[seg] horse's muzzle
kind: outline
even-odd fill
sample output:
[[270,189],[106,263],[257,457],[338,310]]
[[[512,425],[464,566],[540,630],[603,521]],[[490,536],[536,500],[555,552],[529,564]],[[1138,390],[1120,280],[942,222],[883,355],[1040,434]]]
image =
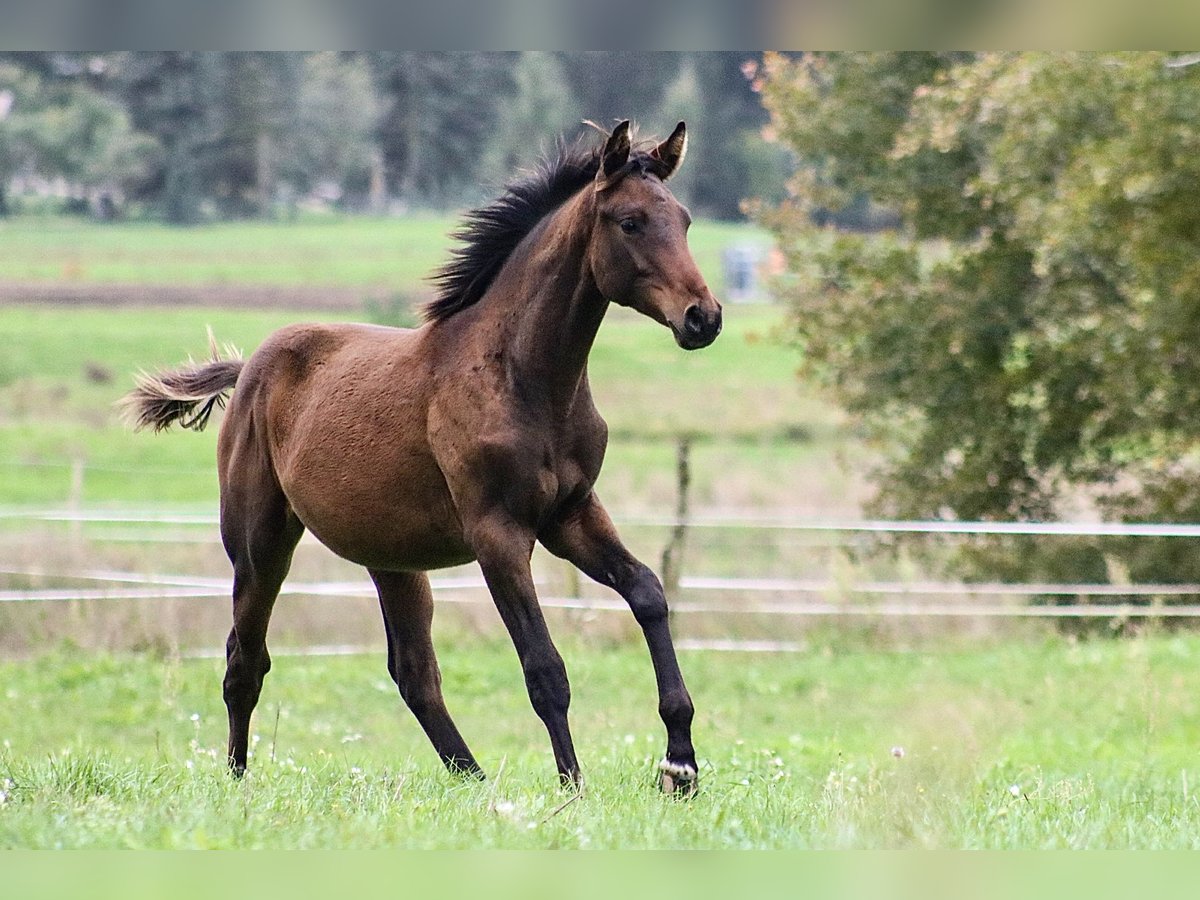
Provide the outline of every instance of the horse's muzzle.
[[700,349],[712,344],[722,330],[722,313],[720,305],[714,302],[711,310],[702,309],[701,304],[694,304],[688,307],[684,315],[682,327],[672,326],[678,345],[685,350]]

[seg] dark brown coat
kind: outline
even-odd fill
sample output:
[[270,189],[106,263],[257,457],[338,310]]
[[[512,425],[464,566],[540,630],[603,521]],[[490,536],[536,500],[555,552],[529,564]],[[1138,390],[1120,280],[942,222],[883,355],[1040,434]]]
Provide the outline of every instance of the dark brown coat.
[[403,696],[449,768],[478,775],[480,769],[445,709],[430,634],[432,603],[426,571],[477,560],[518,652],[532,703],[549,732],[559,773],[566,782],[579,783],[579,770],[567,723],[569,684],[538,605],[529,564],[535,540],[624,596],[644,630],[656,672],[669,745],[661,770],[665,789],[694,791],[696,764],[690,733],[693,709],[672,648],[659,580],[624,548],[593,489],[604,455],[608,429],[592,402],[586,360],[609,302],[626,304],[668,327],[686,350],[709,345],[721,330],[721,309],[694,264],[685,240],[689,217],[663,184],[685,155],[685,126],[648,152],[633,149],[625,122],[596,151],[565,151],[551,168],[468,217],[463,247],[437,277],[442,291],[416,331],[359,325],[293,325],[274,333],[244,365],[226,360],[142,379],[128,401],[138,424],[162,428],[177,420],[198,428],[235,383],[218,444],[222,538],[234,568],[234,625],[229,637],[225,697],[230,719],[229,763],[237,774],[245,770],[250,718],[270,663],[264,642],[271,609],[304,528],[339,555],[367,567],[378,588],[389,644],[389,668]]

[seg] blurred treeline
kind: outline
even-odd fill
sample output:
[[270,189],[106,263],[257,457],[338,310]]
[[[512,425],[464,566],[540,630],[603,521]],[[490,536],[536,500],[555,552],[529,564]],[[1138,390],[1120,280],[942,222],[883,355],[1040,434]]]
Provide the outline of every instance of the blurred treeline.
[[639,53],[613,52],[126,52],[0,52],[0,214],[65,207],[104,218],[135,214],[183,224],[207,219],[288,216],[307,204],[376,213],[424,207],[439,208],[477,201],[491,193],[519,167],[532,165],[559,135],[577,136],[585,119],[608,127],[621,118],[634,118],[648,135],[664,135],[683,118],[694,136],[691,161],[679,175],[675,191],[702,216],[737,219],[743,197],[780,197],[788,166],[783,150],[764,141],[760,132],[767,118],[754,87],[752,54],[733,52]]

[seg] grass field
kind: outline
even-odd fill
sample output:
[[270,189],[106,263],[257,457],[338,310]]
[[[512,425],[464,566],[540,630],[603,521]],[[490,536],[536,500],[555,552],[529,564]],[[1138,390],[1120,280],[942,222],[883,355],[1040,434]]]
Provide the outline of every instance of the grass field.
[[[215,427],[204,433],[132,434],[118,422],[114,402],[131,387],[134,371],[172,365],[206,351],[205,328],[211,325],[218,337],[251,352],[271,330],[293,321],[314,319],[312,312],[176,308],[67,308],[50,305],[0,306],[0,505],[63,503],[70,493],[72,463],[80,459],[87,469],[81,499],[87,503],[138,502],[211,503],[215,497]],[[748,505],[782,501],[778,477],[758,479],[753,466],[730,467],[730,455],[803,465],[812,459],[815,471],[828,470],[834,451],[845,444],[837,414],[802,387],[795,377],[796,352],[775,339],[783,313],[771,306],[730,307],[725,333],[709,350],[688,354],[677,349],[669,333],[646,318],[613,308],[591,356],[590,370],[595,393],[615,437],[606,473],[620,499],[645,495],[651,503],[669,500],[673,481],[672,435],[687,431],[719,437],[726,443],[697,451],[700,500]],[[322,319],[363,319],[362,311],[321,314]],[[731,449],[728,440],[739,436],[749,445]],[[780,435],[803,438],[780,444]],[[719,473],[732,473],[722,484]]]
[[[742,614],[732,623],[692,612],[675,622],[682,636],[793,638],[803,652],[783,654],[680,652],[695,701],[703,793],[687,804],[660,797],[651,786],[663,745],[650,666],[628,615],[559,610],[547,615],[572,675],[574,729],[589,788],[577,801],[557,787],[545,733],[529,707],[514,652],[501,635],[494,608],[440,607],[438,629],[447,701],[492,780],[461,784],[445,775],[386,675],[382,654],[325,658],[278,655],[257,715],[251,777],[236,784],[224,772],[225,723],[218,660],[180,658],[180,647],[219,648],[228,625],[225,598],[92,602],[1,603],[0,718],[0,847],[450,847],[1195,848],[1200,845],[1196,750],[1200,735],[1200,637],[1143,631],[1135,640],[1076,643],[1048,635],[1048,627],[867,619],[803,621]],[[204,327],[247,351],[288,321],[366,319],[368,291],[411,296],[445,252],[449,218],[207,226],[193,229],[16,219],[0,226],[0,507],[215,508],[214,428],[204,433],[130,434],[112,408],[137,369],[167,366],[204,351]],[[771,306],[728,306],[725,334],[703,353],[681,353],[663,328],[625,310],[611,310],[590,360],[593,388],[614,435],[598,490],[616,512],[669,512],[675,501],[675,436],[699,435],[692,452],[694,507],[743,507],[849,519],[860,509],[871,450],[834,410],[796,379],[797,351],[786,344],[784,312]],[[212,526],[145,532],[113,526],[38,525],[0,518],[0,586],[19,589],[91,586],[67,573],[98,568],[229,577]],[[864,579],[874,562],[791,535],[715,530],[690,536],[687,573]],[[132,285],[267,286],[285,291],[318,284],[340,290],[334,308],[4,304],[6,284],[106,286],[113,298]],[[273,620],[273,648],[337,641],[379,644],[378,610],[369,599],[287,597]],[[751,229],[697,223],[691,238],[699,262],[714,282],[723,244],[763,238]],[[303,579],[363,578],[321,547],[302,542],[292,574]],[[666,533],[653,527],[624,529],[629,546],[657,568]],[[534,557],[544,596],[561,589],[561,571]]]
[[896,653],[834,640],[799,655],[690,654],[681,658],[697,702],[696,738],[702,765],[703,792],[689,803],[665,799],[652,790],[653,768],[663,749],[649,665],[641,648],[617,645],[603,651],[563,642],[574,687],[572,721],[589,786],[577,802],[557,787],[545,733],[528,706],[512,649],[499,642],[442,648],[442,665],[449,705],[492,779],[484,784],[460,784],[446,775],[395,693],[380,658],[277,658],[256,719],[252,775],[238,785],[223,772],[224,722],[217,661],[79,655],[68,650],[0,665],[6,700],[0,707],[0,847],[501,847],[516,848],[689,847],[1196,848],[1200,843],[1200,811],[1194,791],[1200,774],[1200,637],[1160,636],[1120,642],[1009,642],[953,651]]
[[[79,461],[86,467],[80,502],[212,502],[216,495],[212,463],[215,432],[158,439],[128,433],[118,424],[112,404],[129,388],[134,371],[173,365],[205,350],[205,328],[211,325],[219,338],[251,352],[269,332],[289,322],[309,320],[364,320],[373,311],[359,302],[327,310],[198,308],[161,305],[135,307],[0,304],[0,504],[62,503],[71,491],[72,467]],[[453,217],[420,217],[409,219],[328,219],[295,224],[235,223],[182,229],[147,223],[104,225],[64,219],[14,219],[0,223],[0,299],[7,282],[96,285],[270,285],[284,290],[326,284],[343,290],[384,284],[398,296],[418,296],[424,278],[444,259]],[[615,308],[602,331],[590,363],[595,391],[617,437],[662,438],[686,430],[770,440],[782,432],[814,436],[799,452],[806,456],[838,426],[836,414],[803,390],[794,377],[795,352],[774,339],[783,315],[770,307],[730,307],[725,334],[712,349],[696,355],[678,351],[668,333],[645,318]],[[734,241],[764,242],[763,233],[751,227],[698,221],[690,238],[697,260],[713,283],[720,284],[720,249]],[[664,483],[650,490],[652,503],[671,485],[672,446],[644,444],[623,450],[630,465],[609,468],[665,473]],[[750,494],[731,498],[751,503],[776,493],[739,482]],[[648,485],[638,479],[614,485],[617,493],[643,493]],[[728,464],[715,450],[714,472]],[[700,477],[701,488],[712,494],[711,479]]]
[[[16,217],[0,222],[0,282],[53,282],[105,284],[338,286],[385,287],[398,292],[419,292],[423,279],[444,260],[457,217],[431,214],[400,218],[322,217],[286,224],[267,222],[234,222],[182,228],[149,222],[105,224],[59,217]],[[700,221],[692,228],[688,239],[698,264],[714,284],[719,284],[722,249],[731,242],[768,243],[766,233],[747,225]]]

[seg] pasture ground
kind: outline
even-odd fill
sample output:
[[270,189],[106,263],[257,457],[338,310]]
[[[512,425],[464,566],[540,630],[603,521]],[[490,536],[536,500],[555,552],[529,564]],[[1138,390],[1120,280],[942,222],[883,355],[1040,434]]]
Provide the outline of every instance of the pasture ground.
[[[98,223],[72,218],[22,216],[0,221],[0,298],[13,299],[35,286],[63,288],[64,296],[81,296],[73,287],[96,286],[98,297],[113,298],[103,286],[234,287],[330,289],[329,298],[338,303],[353,302],[356,294],[401,293],[417,296],[430,291],[424,280],[445,258],[458,217],[444,214],[416,214],[400,218],[309,216],[294,222],[243,221],[181,227],[152,222]],[[767,232],[747,225],[700,220],[689,233],[689,243],[698,264],[716,289],[720,284],[721,251],[730,243],[768,243]]]
[[[75,500],[82,503],[212,503],[216,496],[212,459],[215,432],[158,439],[128,433],[117,421],[112,403],[128,389],[133,371],[168,366],[205,351],[205,327],[212,326],[218,338],[250,352],[276,327],[305,320],[413,320],[412,306],[429,295],[425,277],[444,260],[454,217],[416,216],[405,219],[316,219],[291,224],[233,223],[182,229],[147,223],[104,225],[71,220],[16,218],[0,223],[0,467],[0,505],[61,503],[71,497],[73,467],[85,467]],[[803,494],[779,491],[784,471],[811,464],[815,478],[802,480],[818,504],[855,507],[862,493],[860,477],[835,475],[834,456],[856,448],[840,433],[841,417],[795,379],[796,351],[776,339],[783,326],[783,312],[771,306],[729,306],[725,334],[712,348],[691,355],[678,350],[666,330],[629,311],[613,308],[591,357],[592,386],[614,433],[603,496],[615,507],[634,501],[653,508],[673,498],[673,436],[692,431],[717,441],[697,449],[697,502],[753,506],[797,501]],[[767,235],[753,227],[699,221],[688,237],[699,265],[720,294],[722,249],[732,243],[764,243]]]
[[473,641],[441,647],[447,701],[492,779],[462,784],[445,774],[387,678],[382,657],[277,658],[256,717],[251,776],[237,784],[224,773],[224,715],[219,696],[220,662],[139,655],[80,655],[66,648],[27,661],[0,663],[6,701],[0,705],[0,847],[19,847],[786,848],[1195,848],[1199,845],[1200,637],[1158,634],[1120,642],[1013,641],[905,654],[831,639],[795,655],[683,653],[682,662],[697,702],[696,738],[702,765],[703,792],[689,803],[665,799],[650,786],[663,743],[648,660],[642,648],[626,643],[597,650],[562,641],[574,688],[572,720],[588,787],[577,801],[557,786],[545,733],[528,705],[513,651],[504,642]]
[[[681,653],[696,704],[703,793],[687,804],[660,797],[651,786],[663,743],[649,662],[628,621],[616,630],[582,615],[551,618],[574,684],[573,724],[589,787],[574,801],[556,785],[545,732],[529,707],[513,650],[491,627],[438,613],[447,700],[492,780],[462,785],[445,775],[387,677],[381,654],[327,658],[278,656],[257,715],[252,776],[238,784],[225,775],[219,661],[179,657],[180,646],[219,647],[227,624],[194,623],[190,640],[144,641],[155,650],[132,654],[118,635],[97,634],[97,610],[73,601],[0,609],[0,646],[18,652],[0,663],[0,847],[456,847],[1193,848],[1200,844],[1196,798],[1200,637],[1147,631],[1134,640],[1073,643],[1040,627],[956,635],[815,624],[798,635],[806,651],[792,654]],[[131,435],[118,424],[112,406],[137,368],[170,365],[204,350],[204,328],[249,351],[272,329],[291,321],[402,315],[447,247],[448,218],[220,225],[191,229],[14,219],[0,229],[0,507],[215,508],[214,428],[203,434]],[[615,308],[602,330],[590,365],[594,389],[614,434],[599,490],[614,511],[663,512],[674,505],[674,437],[693,433],[693,506],[787,510],[814,517],[855,517],[872,449],[794,375],[797,351],[776,340],[784,315],[776,308],[728,306],[726,334],[704,353],[683,354],[653,322]],[[61,573],[86,566],[227,576],[218,548],[185,529],[148,536],[110,526],[67,529],[0,520],[0,559],[44,573],[0,579],[6,588],[73,586]],[[847,581],[863,574],[838,546],[801,546],[792,538],[718,532],[689,543],[687,572],[807,576],[826,570]],[[358,620],[379,641],[377,613],[366,600],[351,613],[328,602],[292,621],[281,607],[273,646],[319,642],[331,617]],[[715,283],[722,245],[762,234],[699,222],[690,238],[700,265]],[[177,601],[114,614],[114,629],[155,621],[176,628],[186,608]],[[301,548],[294,571],[307,578],[349,578],[320,548]],[[664,534],[633,528],[625,537],[656,568]]]

